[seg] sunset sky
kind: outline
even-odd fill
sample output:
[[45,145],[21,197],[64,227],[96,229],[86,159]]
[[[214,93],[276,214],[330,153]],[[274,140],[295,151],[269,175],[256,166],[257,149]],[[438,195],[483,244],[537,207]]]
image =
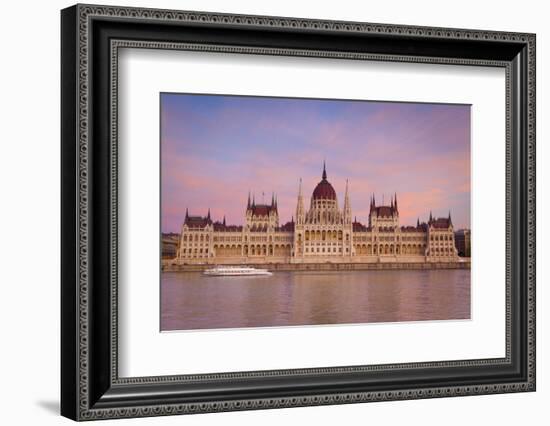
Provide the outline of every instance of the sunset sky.
[[287,223],[295,213],[299,179],[303,179],[303,193],[307,210],[312,191],[321,178],[323,161],[326,160],[328,179],[336,190],[340,209],[343,203],[345,182],[348,178],[352,213],[362,223],[368,223],[369,198],[374,192],[378,204],[389,204],[391,194],[397,193],[401,225],[414,225],[417,219],[427,220],[431,210],[434,216],[447,216],[450,210],[455,228],[470,227],[470,105],[460,105],[404,103],[176,94],[161,94],[161,232],[179,232],[188,207],[190,215],[205,215],[210,207],[212,219],[221,221],[225,214],[227,224],[243,225],[248,191],[255,194],[256,202],[261,204],[263,191],[265,202],[271,202],[272,191],[277,194],[280,223]]

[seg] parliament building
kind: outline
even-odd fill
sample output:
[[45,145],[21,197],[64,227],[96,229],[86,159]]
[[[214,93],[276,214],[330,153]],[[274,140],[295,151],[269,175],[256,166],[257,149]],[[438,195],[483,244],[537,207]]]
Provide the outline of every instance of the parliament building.
[[389,205],[377,205],[374,195],[370,198],[370,211],[367,225],[353,219],[347,181],[342,210],[340,208],[335,190],[328,180],[325,166],[323,166],[322,178],[315,188],[310,199],[310,207],[306,211],[300,179],[295,215],[290,222],[280,224],[276,197],[272,196],[270,203],[257,204],[249,193],[244,226],[228,225],[225,220],[213,221],[209,210],[207,216],[193,216],[186,212],[177,246],[175,264],[236,264],[291,263],[359,263],[382,262],[456,262],[459,258],[455,247],[453,226],[450,215],[444,218],[433,218],[431,212],[428,223],[417,221],[416,226],[400,226],[397,194],[392,197]]

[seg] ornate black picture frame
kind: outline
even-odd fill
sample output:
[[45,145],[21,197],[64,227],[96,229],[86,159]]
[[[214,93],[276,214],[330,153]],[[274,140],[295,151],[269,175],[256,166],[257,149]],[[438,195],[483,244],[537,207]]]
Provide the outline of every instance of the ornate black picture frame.
[[[61,340],[61,414],[75,420],[83,420],[255,409],[529,391],[535,391],[535,34],[531,34],[285,18],[83,5],[76,5],[61,12],[62,85],[61,154],[62,225]],[[505,358],[420,363],[352,366],[329,366],[325,368],[150,377],[120,378],[118,374],[117,279],[117,52],[120,47],[191,50],[350,59],[503,67],[506,71],[506,352]]]

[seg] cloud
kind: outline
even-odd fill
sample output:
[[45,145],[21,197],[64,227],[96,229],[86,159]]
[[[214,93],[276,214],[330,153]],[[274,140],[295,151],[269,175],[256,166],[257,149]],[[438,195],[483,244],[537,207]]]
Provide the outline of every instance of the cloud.
[[453,221],[461,226],[469,226],[470,161],[469,106],[459,106],[370,102],[334,102],[260,98],[173,95],[162,108],[161,150],[162,158],[162,230],[179,230],[187,207],[195,214],[206,214],[208,207],[219,220],[224,214],[229,223],[243,224],[248,190],[255,192],[258,202],[263,191],[268,202],[273,191],[277,193],[281,222],[289,221],[295,210],[298,181],[302,177],[306,205],[313,189],[320,179],[322,163],[326,159],[329,178],[342,204],[345,179],[350,179],[350,191],[353,213],[363,222],[367,221],[370,195],[376,192],[378,201],[397,192],[402,224],[416,223],[416,217],[426,218],[430,210],[442,215],[452,211]]

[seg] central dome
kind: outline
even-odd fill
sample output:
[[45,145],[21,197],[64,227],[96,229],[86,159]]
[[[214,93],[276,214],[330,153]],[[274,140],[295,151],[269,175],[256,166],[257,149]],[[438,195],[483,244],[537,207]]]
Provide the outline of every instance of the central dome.
[[322,180],[317,184],[314,190],[311,198],[315,200],[319,199],[336,200],[336,193],[334,189],[327,179],[326,168],[324,163],[323,168]]

